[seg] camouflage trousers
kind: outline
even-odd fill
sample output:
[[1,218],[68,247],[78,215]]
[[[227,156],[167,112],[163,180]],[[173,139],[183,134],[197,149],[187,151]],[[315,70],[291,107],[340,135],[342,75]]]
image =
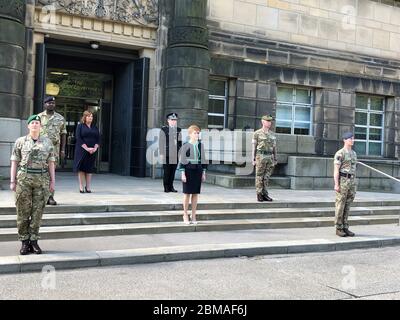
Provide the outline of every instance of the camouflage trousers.
[[355,197],[356,192],[356,188],[355,179],[340,177],[340,192],[336,192],[335,209],[335,227],[340,230],[347,229],[349,228],[348,222],[348,218],[351,204]]
[[274,166],[272,155],[262,155],[258,154],[257,156],[256,154],[256,174],[255,185],[257,194],[261,194],[268,195],[268,193],[267,189],[269,185],[269,178],[273,172]]
[[35,174],[20,172],[19,171],[17,176],[16,197],[17,226],[18,232],[18,240],[35,240],[39,239],[39,229],[41,225],[42,217],[44,208],[50,195],[49,188],[49,178],[48,173],[44,174]]

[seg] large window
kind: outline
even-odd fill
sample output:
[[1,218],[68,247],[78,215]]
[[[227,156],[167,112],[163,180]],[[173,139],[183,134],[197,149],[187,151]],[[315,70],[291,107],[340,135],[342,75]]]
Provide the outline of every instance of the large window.
[[276,132],[280,133],[302,135],[311,135],[312,121],[311,123],[312,115],[312,102],[313,104],[312,90],[304,88],[283,86],[277,88],[277,97],[276,120]]
[[208,121],[208,129],[224,129],[226,121],[227,97],[227,81],[223,80],[214,79],[210,79],[209,86],[209,98]]
[[384,98],[380,97],[363,95],[357,95],[356,98],[355,127],[355,144],[354,148],[357,153],[361,155],[368,155],[381,156],[383,151],[383,134],[384,112]]

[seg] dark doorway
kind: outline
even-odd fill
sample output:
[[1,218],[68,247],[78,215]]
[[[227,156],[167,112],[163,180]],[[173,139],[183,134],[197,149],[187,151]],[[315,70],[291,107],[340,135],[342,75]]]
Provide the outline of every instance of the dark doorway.
[[66,169],[70,169],[73,156],[74,139],[72,135],[83,111],[89,108],[95,115],[95,119],[100,130],[102,139],[97,163],[99,172],[109,172],[117,174],[144,177],[146,170],[146,159],[147,106],[149,61],[147,58],[139,59],[136,51],[121,50],[113,48],[105,48],[101,50],[92,50],[77,44],[59,43],[38,44],[35,92],[35,112],[40,112],[43,107],[42,101],[47,89],[52,89],[50,83],[58,85],[60,90],[57,100],[57,112],[63,114],[66,119],[69,136],[69,147],[67,151],[67,161],[63,164]]

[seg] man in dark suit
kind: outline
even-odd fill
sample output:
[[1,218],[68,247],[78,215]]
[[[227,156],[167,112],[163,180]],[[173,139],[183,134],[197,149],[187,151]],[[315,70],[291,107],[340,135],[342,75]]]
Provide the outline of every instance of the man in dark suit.
[[166,116],[168,124],[167,126],[163,126],[160,131],[159,142],[159,151],[160,159],[163,165],[163,178],[164,192],[178,192],[174,189],[173,184],[174,179],[178,161],[178,153],[182,145],[181,133],[181,129],[177,125],[178,115],[175,113],[171,113]]

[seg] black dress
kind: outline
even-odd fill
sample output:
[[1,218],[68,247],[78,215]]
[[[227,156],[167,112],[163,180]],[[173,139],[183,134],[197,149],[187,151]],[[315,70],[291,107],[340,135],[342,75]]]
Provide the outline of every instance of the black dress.
[[99,131],[97,127],[93,125],[89,127],[85,124],[79,124],[76,130],[76,134],[75,135],[76,139],[74,160],[74,164],[73,168],[75,173],[79,171],[87,173],[92,173],[95,171],[95,167],[96,153],[91,154],[84,149],[81,145],[86,144],[87,147],[92,148],[97,144],[99,145],[100,136]]
[[183,182],[183,194],[200,194],[201,190],[202,177],[203,173],[207,168],[207,164],[205,158],[204,146],[200,142],[193,144],[189,142],[183,145],[181,151],[180,156],[180,160],[178,166],[178,171],[185,172],[186,178],[186,183]]

